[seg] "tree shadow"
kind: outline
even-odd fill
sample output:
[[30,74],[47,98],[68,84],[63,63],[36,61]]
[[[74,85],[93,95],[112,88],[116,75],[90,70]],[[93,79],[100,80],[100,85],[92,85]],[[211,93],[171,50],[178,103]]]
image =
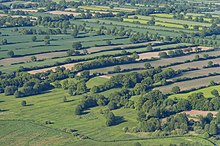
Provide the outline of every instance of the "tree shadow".
[[84,111],[80,114],[83,115],[89,114],[89,112]]
[[61,46],[59,45],[35,45],[37,46],[32,46],[32,48],[42,47],[49,46]]
[[78,36],[75,38],[86,38],[90,36],[88,36]]
[[127,121],[128,120],[125,120],[123,116],[115,116],[115,122],[113,126],[120,124]]
[[75,100],[71,99],[73,100],[68,100],[63,103],[73,102]]
[[35,104],[27,104],[24,106],[33,106]]
[[10,111],[7,109],[0,109],[0,113]]

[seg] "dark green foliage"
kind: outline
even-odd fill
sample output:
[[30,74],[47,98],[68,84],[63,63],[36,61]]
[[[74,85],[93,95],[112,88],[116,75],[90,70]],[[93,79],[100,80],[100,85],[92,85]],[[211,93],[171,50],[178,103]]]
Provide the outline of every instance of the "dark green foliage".
[[4,92],[6,96],[13,95],[14,95],[14,94],[18,88],[15,86],[7,86],[4,91]]
[[215,97],[219,97],[219,93],[218,90],[215,89],[211,91],[211,94],[215,96]]
[[89,95],[83,96],[83,97],[81,101],[77,106],[75,109],[75,114],[78,115],[82,114],[84,112],[82,111],[92,107],[99,106],[103,106],[107,104],[108,102],[108,101],[103,95],[99,94],[91,94],[93,95]]
[[174,86],[171,91],[172,92],[175,94],[179,93],[180,91],[180,87],[178,86]]
[[14,57],[15,55],[14,51],[8,51],[7,54],[8,57]]
[[27,104],[25,100],[24,99],[21,103],[22,106],[26,106]]
[[72,46],[73,50],[78,50],[82,49],[82,45],[81,42],[73,42]]
[[112,65],[127,63],[134,62],[135,60],[134,58],[125,56],[123,57],[118,58],[110,57],[96,59],[92,61],[83,63],[76,64],[75,66],[75,70],[78,71],[86,70],[91,69],[97,68],[104,67]]
[[115,124],[116,123],[116,119],[114,114],[112,112],[108,112],[105,114],[106,120],[106,126],[111,126]]

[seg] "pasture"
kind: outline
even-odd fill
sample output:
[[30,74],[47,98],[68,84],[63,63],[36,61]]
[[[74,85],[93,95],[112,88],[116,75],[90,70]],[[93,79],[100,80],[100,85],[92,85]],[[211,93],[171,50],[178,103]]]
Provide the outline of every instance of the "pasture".
[[[210,80],[220,84],[220,61],[219,6],[219,1],[192,0],[173,2],[163,0],[159,1],[88,1],[71,0],[61,1],[57,0],[33,2],[29,0],[23,1],[11,0],[13,1],[2,1],[0,5],[0,127],[0,145],[66,145],[87,146],[91,145],[104,146],[135,146],[162,145],[169,146],[173,144],[182,145],[186,144],[199,145],[219,145],[220,143],[215,136],[219,135],[219,124],[214,123],[216,119],[211,119],[203,125],[196,124],[192,121],[188,122],[183,115],[178,113],[187,113],[189,120],[199,121],[198,115],[206,116],[211,111],[216,118],[218,107],[201,111],[188,100],[191,108],[180,102],[180,98],[184,100],[192,93],[203,92],[207,103],[214,97],[210,92],[214,89],[220,92],[219,85],[210,86]],[[159,89],[165,94],[169,95],[170,101],[160,93],[155,92],[157,96],[148,93]],[[173,86],[179,86],[181,94],[170,94]],[[74,70],[76,64],[90,62],[84,66],[78,66],[80,71]],[[133,72],[146,72],[143,74],[126,74]],[[110,61],[104,59],[108,57],[115,57]],[[55,69],[62,66],[66,69]],[[211,127],[216,129],[207,128],[207,124]],[[176,71],[168,70],[170,67]],[[26,71],[30,74],[22,74]],[[116,76],[122,74],[128,76]],[[197,126],[200,131],[196,131]],[[106,97],[98,96],[100,94]],[[211,64],[208,68],[204,68]]]

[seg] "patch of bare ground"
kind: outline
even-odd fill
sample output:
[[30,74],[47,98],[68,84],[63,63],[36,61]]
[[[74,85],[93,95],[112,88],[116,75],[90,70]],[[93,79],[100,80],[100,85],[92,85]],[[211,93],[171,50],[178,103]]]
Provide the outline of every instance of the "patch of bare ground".
[[[188,117],[189,120],[198,121],[199,121],[198,116],[203,116],[203,117],[207,116],[208,112],[209,113],[213,114],[213,117],[217,117],[216,116],[218,112],[214,111],[207,111],[195,110],[192,110],[188,111],[184,111],[180,113],[185,113]],[[167,120],[167,118],[164,118],[161,120],[164,124]]]
[[77,10],[74,8],[66,8],[65,11],[70,11],[75,12]]
[[38,12],[38,10],[32,9],[14,9],[11,11],[18,11],[31,12]]
[[82,62],[78,62],[76,63],[72,63],[59,66],[52,67],[46,68],[35,70],[30,71],[27,73],[34,74],[48,71],[50,70],[55,71],[56,68],[59,67],[63,67],[69,70],[73,70],[72,69],[75,65],[79,63],[84,63]]
[[[153,52],[141,53],[137,55],[139,55],[139,59],[137,60],[148,59],[155,58],[159,58],[159,53],[162,52],[169,52],[165,50],[163,51]],[[203,50],[201,51],[206,51],[214,48],[208,47],[199,46],[198,48],[201,48]],[[192,52],[195,52],[197,47],[191,47],[192,48]],[[185,48],[182,49],[183,51],[189,49],[189,47]]]
[[123,48],[121,49],[128,47],[143,46],[141,45],[156,44],[161,42],[158,41],[150,41],[152,42],[148,42],[133,44],[129,44],[110,46],[95,47],[90,47],[92,48],[87,49],[89,53],[92,53],[100,51],[110,50],[116,48]]
[[103,75],[99,77],[109,79],[113,76],[108,75]]
[[181,112],[184,113],[189,116],[194,117],[199,116],[203,116],[203,117],[207,116],[208,113],[214,114],[213,115],[215,118],[218,112],[214,111],[206,111],[196,110],[192,110],[190,111],[185,111]]
[[0,65],[10,65],[16,63],[23,62],[27,62],[31,61],[31,57],[33,56],[37,57],[38,60],[47,59],[49,58],[60,57],[66,56],[66,52],[53,52],[51,53],[46,53],[34,55],[30,55],[22,57],[10,58],[8,58],[0,60]]
[[0,18],[1,17],[9,16],[7,14],[0,14]]
[[76,12],[72,12],[60,11],[48,11],[50,12],[46,12],[46,13],[58,15],[70,15],[77,16],[81,14],[81,13]]

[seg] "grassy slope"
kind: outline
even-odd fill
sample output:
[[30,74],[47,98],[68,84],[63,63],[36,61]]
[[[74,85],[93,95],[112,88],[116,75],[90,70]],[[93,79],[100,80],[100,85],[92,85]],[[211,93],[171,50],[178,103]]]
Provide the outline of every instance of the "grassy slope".
[[[136,118],[136,110],[132,109],[125,109],[123,108],[113,111],[115,115],[124,117],[125,121],[115,126],[109,127],[105,126],[105,117],[99,113],[100,109],[106,109],[106,107],[98,107],[92,108],[86,111],[87,114],[79,116],[74,116],[74,109],[82,96],[74,96],[70,97],[64,89],[54,89],[47,93],[39,95],[22,98],[16,98],[12,96],[8,96],[0,95],[0,103],[1,109],[6,111],[0,112],[0,145],[12,145],[16,144],[21,145],[69,145],[73,143],[76,145],[125,145],[133,145],[136,139],[141,138],[135,134],[126,134],[122,131],[123,127],[127,126],[131,128],[137,125]],[[177,138],[157,139],[152,139],[139,141],[144,145],[148,145],[153,143],[158,144],[163,144],[167,145],[171,142],[174,143],[183,142],[198,141],[202,143],[210,144],[209,142],[199,138],[190,137],[185,138],[183,137]],[[69,128],[78,130],[77,133],[85,135],[94,140],[79,140],[79,138],[74,137],[70,134],[60,131],[64,128]],[[107,79],[95,78],[88,81],[87,85],[91,87],[100,83],[104,83]],[[120,89],[113,89],[102,93],[107,96],[111,93]],[[20,104],[22,100],[26,100],[29,106],[23,107]],[[63,96],[67,96],[67,98],[70,102],[62,103]],[[54,122],[54,124],[48,125],[43,125],[48,120]],[[110,142],[100,142],[103,141],[112,141]],[[23,120],[21,121],[13,121],[15,120]],[[125,140],[133,140],[129,142]],[[31,120],[33,122],[26,122]],[[115,140],[119,142],[112,142]]]
[[212,96],[211,91],[215,89],[219,91],[220,93],[220,86],[219,85],[217,86],[213,86],[202,89],[201,89],[187,93],[181,94],[177,94],[169,96],[169,98],[175,98],[173,97],[182,98],[186,98],[190,95],[194,93],[202,92],[204,95],[204,96],[208,98],[213,97],[213,94]]

